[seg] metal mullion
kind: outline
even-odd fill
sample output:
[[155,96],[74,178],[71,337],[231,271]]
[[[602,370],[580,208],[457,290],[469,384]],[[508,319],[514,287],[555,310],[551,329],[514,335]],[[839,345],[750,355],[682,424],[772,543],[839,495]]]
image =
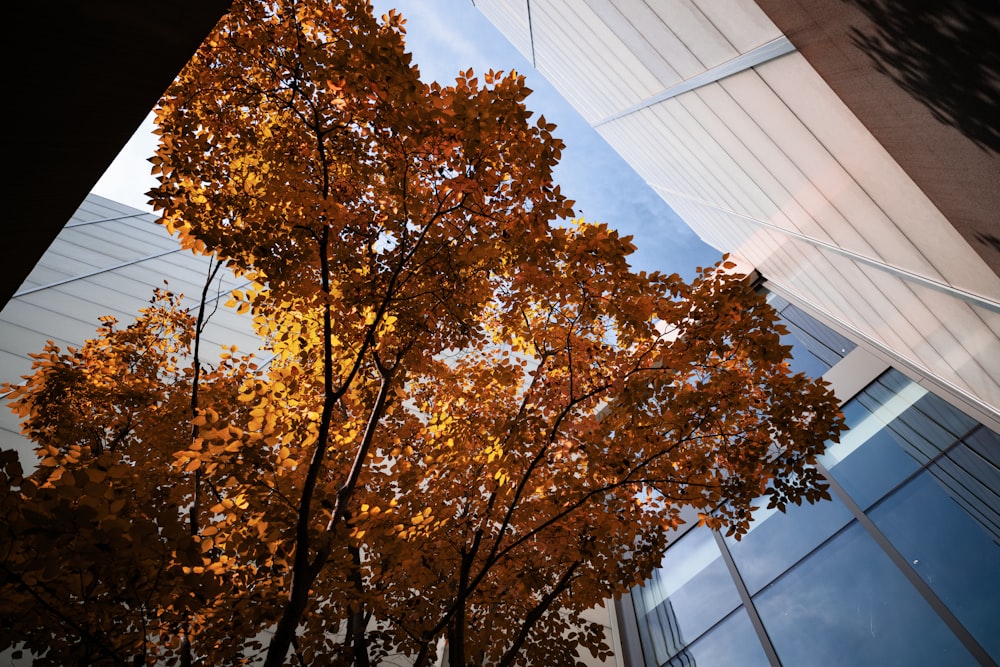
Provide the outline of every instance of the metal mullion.
[[15,293],[11,298],[19,298],[30,294],[109,272],[135,265],[154,259],[168,255],[181,252],[181,247],[157,253],[140,257],[119,263],[82,274],[72,276],[40,286],[24,289]]
[[794,47],[786,37],[781,36],[757,48],[737,56],[719,65],[710,68],[636,104],[626,109],[593,123],[595,128],[635,113],[701,87],[711,84],[738,73],[758,66],[764,63],[795,51]]
[[[985,667],[997,667],[995,663],[986,651],[938,596],[929,585],[912,567],[908,560],[897,549],[824,466],[817,462],[817,468],[830,484],[831,488],[852,514],[905,577],[977,661]],[[913,475],[911,479],[924,469]]]
[[[66,224],[63,228],[75,228],[90,225],[136,218],[146,216],[152,216],[153,214],[145,212],[137,213],[108,218],[103,218],[92,220],[71,222]],[[154,219],[148,222],[155,223],[155,217]]]
[[713,530],[713,536],[736,587],[738,594],[749,617],[757,637],[763,648],[771,667],[781,667],[781,662],[768,635],[747,588],[721,533]]

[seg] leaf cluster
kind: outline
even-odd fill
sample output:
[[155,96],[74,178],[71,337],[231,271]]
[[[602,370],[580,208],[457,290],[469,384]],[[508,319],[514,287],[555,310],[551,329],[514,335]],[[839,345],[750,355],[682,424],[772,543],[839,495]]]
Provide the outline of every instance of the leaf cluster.
[[[400,657],[429,666],[446,643],[449,665],[575,664],[582,652],[609,656],[606,639],[581,613],[648,577],[684,507],[694,507],[711,526],[741,535],[760,496],[776,507],[827,497],[812,463],[843,422],[826,386],[790,372],[773,310],[724,264],[705,270],[689,285],[675,275],[636,273],[627,264],[633,241],[602,224],[572,219],[572,204],[551,181],[562,147],[545,118],[531,119],[522,76],[489,72],[481,83],[469,70],[448,86],[423,82],[403,46],[403,21],[395,12],[378,21],[364,2],[239,1],[165,95],[157,111],[161,143],[153,162],[161,183],[150,195],[182,245],[225,263],[248,283],[228,303],[254,320],[267,365],[232,352],[205,368],[194,352],[202,327],[166,293],[125,330],[110,322],[81,350],[43,352],[25,385],[9,389],[43,463],[29,478],[9,466],[3,506],[10,517],[0,552],[7,598],[33,611],[18,620],[18,635],[32,651],[64,658],[82,646],[95,658],[182,661],[373,665]],[[64,640],[44,648],[56,628]],[[106,544],[117,558],[101,559]]]

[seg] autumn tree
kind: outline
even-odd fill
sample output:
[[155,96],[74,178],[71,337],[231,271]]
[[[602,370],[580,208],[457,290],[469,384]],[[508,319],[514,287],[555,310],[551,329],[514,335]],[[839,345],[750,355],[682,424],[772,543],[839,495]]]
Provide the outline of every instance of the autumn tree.
[[[21,416],[24,433],[36,444],[37,469],[26,478],[14,451],[4,451],[0,460],[0,614],[4,621],[0,650],[22,643],[37,665],[132,664],[185,655],[185,627],[191,615],[223,600],[222,580],[216,576],[220,563],[203,563],[204,531],[193,530],[191,515],[183,510],[195,495],[195,473],[174,469],[175,451],[191,446],[191,400],[197,395],[194,347],[199,317],[180,307],[179,296],[160,289],[132,325],[123,328],[111,317],[103,318],[97,337],[78,349],[62,351],[51,343],[34,356],[33,373],[21,386],[3,388],[11,408]],[[233,405],[250,360],[229,356],[206,374],[209,392],[223,392],[215,401]]]
[[[203,372],[169,341],[196,341],[197,324],[178,320],[176,307],[153,308],[134,325],[135,361],[121,357],[117,329],[105,329],[83,357],[47,352],[15,404],[44,457],[39,473],[24,479],[11,467],[5,501],[13,517],[30,515],[40,494],[78,510],[96,495],[109,500],[98,515],[129,524],[172,525],[134,555],[134,571],[164,584],[144,597],[148,618],[169,618],[160,634],[82,622],[122,601],[73,598],[75,615],[44,615],[78,643],[92,638],[152,661],[159,636],[164,656],[216,664],[255,659],[258,641],[266,643],[263,663],[376,665],[391,655],[429,666],[445,640],[449,666],[573,664],[580,649],[606,655],[604,639],[579,613],[647,578],[685,507],[697,508],[705,523],[739,536],[758,497],[777,507],[827,496],[812,462],[842,425],[833,396],[822,384],[789,372],[774,313],[741,276],[722,266],[705,270],[689,285],[675,275],[636,273],[627,264],[634,245],[605,225],[573,220],[572,204],[551,179],[562,148],[551,123],[526,111],[524,78],[514,73],[461,74],[450,86],[422,82],[403,45],[403,21],[396,12],[376,20],[365,1],[251,0],[237,3],[167,92],[159,106],[154,203],[183,246],[225,264],[248,283],[229,303],[253,319],[267,364],[231,355]],[[133,404],[121,385],[102,393],[88,383],[105,375],[143,378],[145,397]],[[12,556],[5,581],[24,597],[40,579]],[[84,376],[88,410],[75,410],[70,384],[54,368]],[[13,554],[35,547],[24,520],[5,540]],[[106,441],[119,432],[130,453],[108,459]],[[103,428],[103,440],[84,438],[81,422]],[[95,570],[92,576],[120,582],[128,576]],[[190,649],[173,651],[180,629]],[[68,596],[68,581],[45,585]]]

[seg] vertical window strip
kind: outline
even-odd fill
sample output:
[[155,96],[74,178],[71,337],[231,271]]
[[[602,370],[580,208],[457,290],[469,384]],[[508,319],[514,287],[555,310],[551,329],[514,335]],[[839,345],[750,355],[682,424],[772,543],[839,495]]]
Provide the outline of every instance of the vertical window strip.
[[996,666],[986,651],[957,618],[904,557],[823,465],[816,466],[830,484],[833,491],[846,506],[858,522],[868,533],[919,594],[924,598],[945,624],[979,663],[985,667]]

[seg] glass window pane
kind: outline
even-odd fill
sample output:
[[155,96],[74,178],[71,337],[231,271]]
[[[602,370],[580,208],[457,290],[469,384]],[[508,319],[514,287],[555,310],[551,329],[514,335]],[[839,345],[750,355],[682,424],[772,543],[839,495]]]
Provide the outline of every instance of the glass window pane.
[[782,663],[789,666],[840,665],[883,667],[887,665],[947,665],[951,667],[973,666],[977,663],[867,533],[856,523],[755,597],[756,606]]
[[994,541],[1000,544],[1000,435],[984,427],[980,427],[930,468],[930,472],[954,501],[963,507],[970,517],[974,518]]
[[862,509],[869,507],[909,476],[955,443],[959,437],[975,426],[975,422],[896,371],[890,371],[843,407],[849,429],[838,442],[830,446],[820,460]]
[[648,663],[651,655],[656,666],[666,662],[740,604],[738,593],[711,532],[705,528],[695,528],[682,537],[667,550],[661,565],[646,584],[632,591],[643,649]]
[[995,659],[1000,660],[1000,547],[989,535],[980,523],[970,517],[930,473],[922,473],[887,499],[870,513],[871,518],[962,623]]
[[[868,508],[910,475],[919,469],[920,464],[900,447],[887,429],[869,430],[863,425],[843,435],[841,444],[846,444],[845,448],[856,447],[842,460],[836,460],[836,444],[820,460],[856,503],[863,509]],[[859,445],[853,441],[862,441]]]
[[822,324],[803,310],[773,292],[768,292],[767,301],[778,312],[781,322],[790,332],[782,338],[782,343],[792,347],[790,366],[794,372],[801,372],[810,377],[818,377],[838,362],[848,353],[856,347],[855,343]]
[[[831,535],[848,523],[851,518],[850,512],[837,498],[812,505],[788,506],[786,513],[762,508],[756,511],[750,531],[739,541],[727,537],[727,544],[745,584],[752,595],[802,558]],[[765,506],[766,501],[762,499],[760,503]]]
[[756,667],[769,667],[769,662],[753,628],[745,609],[741,607],[716,627],[672,659],[665,667]]
[[993,431],[982,426],[964,439],[964,440],[973,452],[982,458],[984,463],[988,463],[992,466],[994,470],[1000,468],[1000,435]]

